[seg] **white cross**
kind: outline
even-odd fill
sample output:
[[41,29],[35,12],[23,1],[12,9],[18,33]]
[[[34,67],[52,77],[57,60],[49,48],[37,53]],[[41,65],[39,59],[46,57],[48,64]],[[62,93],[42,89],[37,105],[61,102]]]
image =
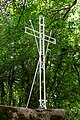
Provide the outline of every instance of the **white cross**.
[[[46,90],[45,75],[45,59],[47,51],[47,49],[45,53],[45,41],[49,42],[48,43],[47,48],[48,50],[49,43],[51,43],[56,44],[56,40],[53,38],[44,34],[45,28],[44,19],[43,15],[40,15],[39,18],[39,32],[35,30],[34,29],[34,28],[31,21],[30,21],[32,28],[26,27],[25,28],[25,33],[29,34],[30,35],[35,37],[35,39],[37,47],[39,54],[39,61],[38,61],[34,77],[30,92],[27,104],[27,108],[28,107],[32,92],[36,77],[38,69],[39,67],[39,73],[40,87],[40,100],[39,98],[40,106],[38,107],[42,108],[46,108],[44,109],[48,108],[46,106],[47,99],[46,101]],[[42,99],[42,79],[44,81],[43,86],[44,92],[44,96]],[[39,44],[38,46],[37,37],[39,40]],[[29,32],[33,32],[33,34],[31,33]]]

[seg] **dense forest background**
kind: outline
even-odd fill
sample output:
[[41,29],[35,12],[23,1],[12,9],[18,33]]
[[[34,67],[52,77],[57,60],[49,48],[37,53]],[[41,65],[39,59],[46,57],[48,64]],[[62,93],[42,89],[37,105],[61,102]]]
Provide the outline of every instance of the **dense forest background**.
[[[38,21],[40,13],[41,14],[43,14],[45,18],[45,33],[49,35],[50,31],[52,31],[52,32],[51,36],[55,38],[57,42],[56,41],[56,45],[50,44],[47,55],[46,60],[46,80],[47,102],[47,107],[50,108],[63,108],[69,110],[69,119],[72,120],[79,120],[80,118],[80,1],[78,0],[19,0],[2,0],[0,3],[0,15],[1,13],[0,20],[0,104],[7,105],[17,106],[21,106],[25,107],[28,99],[28,97],[33,79],[38,59],[38,53],[34,38],[32,36],[25,34],[25,28],[26,26],[31,27],[29,20],[33,20],[32,21],[34,28],[34,29],[38,30],[38,25],[39,27]],[[37,78],[34,87],[32,96],[30,102],[29,107],[34,108],[40,107],[39,106],[39,77],[38,79],[39,74],[38,73]]]

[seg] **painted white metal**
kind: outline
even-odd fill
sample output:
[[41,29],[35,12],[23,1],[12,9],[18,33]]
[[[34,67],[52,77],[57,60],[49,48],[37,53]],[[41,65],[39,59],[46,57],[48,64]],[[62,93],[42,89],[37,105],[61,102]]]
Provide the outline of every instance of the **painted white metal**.
[[[40,84],[39,82],[40,86],[40,100],[39,98],[40,106],[38,107],[42,108],[46,108],[44,109],[48,108],[46,106],[47,99],[46,101],[46,87],[45,72],[45,59],[47,51],[47,49],[45,53],[45,41],[49,42],[48,43],[47,48],[48,50],[49,43],[51,43],[56,44],[56,40],[53,38],[49,36],[44,34],[45,30],[44,18],[41,14],[39,17],[39,32],[33,29],[35,28],[33,26],[31,22],[32,29],[28,27],[25,27],[25,33],[29,34],[30,35],[35,37],[35,39],[37,47],[39,54],[39,59],[35,73],[32,85],[29,96],[27,104],[27,108],[28,107],[32,92],[36,77],[38,69],[39,66],[39,78],[40,82],[39,80]],[[39,45],[38,47],[37,37],[39,40]],[[44,89],[44,94],[43,92],[42,94],[42,89]],[[31,32],[35,33],[33,34],[29,32]],[[43,85],[42,83],[43,80]],[[43,94],[43,96],[41,95]]]
[[[25,27],[25,33],[26,33],[34,37],[35,37],[35,35],[29,32],[35,32],[36,35],[37,33],[36,38],[38,38],[40,39],[40,32],[37,31],[28,27]],[[45,37],[44,40],[51,43],[56,44],[56,39],[44,34]]]
[[[39,45],[40,49],[39,54],[39,58],[40,66],[39,64],[40,69],[39,67],[39,71],[40,77],[39,75],[40,79],[39,77],[40,81],[40,100],[39,98],[40,106],[41,108],[41,71],[42,73],[41,68],[41,33],[39,34],[40,40],[39,38],[39,43],[40,47]],[[39,33],[41,31],[41,27],[39,26]],[[39,24],[40,26],[40,20],[41,22],[40,17],[40,15],[39,18]]]
[[[47,45],[46,52],[45,59],[48,51],[48,49],[50,42],[49,44],[50,38],[49,36],[49,40]],[[52,33],[52,29],[50,32],[50,37]]]
[[[40,71],[39,69],[40,73],[40,101],[39,99],[40,104],[40,108],[45,108],[46,110],[46,91],[45,87],[46,89],[45,84],[45,42],[44,37],[45,39],[44,32],[44,24],[45,26],[44,21],[44,17],[43,16],[39,16],[39,31],[40,35],[39,33],[40,37],[39,41],[40,43],[40,51],[39,55],[40,61],[40,69],[39,67]],[[44,93],[43,94],[44,94],[44,98],[42,98],[42,88],[44,89]],[[42,86],[42,79],[44,83],[43,82],[43,88]],[[43,71],[43,75],[42,77],[42,73]]]
[[31,96],[33,88],[35,81],[38,69],[39,65],[39,61],[38,61],[35,73],[33,81],[30,92],[29,97],[27,103],[27,107],[28,107]]

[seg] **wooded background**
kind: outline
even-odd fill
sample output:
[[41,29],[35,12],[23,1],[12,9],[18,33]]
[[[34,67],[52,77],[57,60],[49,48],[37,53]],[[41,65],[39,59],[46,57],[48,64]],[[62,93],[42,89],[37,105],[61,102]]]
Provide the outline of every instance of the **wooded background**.
[[[38,26],[39,26],[38,22],[40,14],[44,15],[45,19],[45,23],[46,29],[45,33],[49,35],[50,31],[52,30],[52,34],[51,37],[54,37],[57,41],[56,45],[50,44],[48,51],[48,53],[46,59],[46,80],[47,102],[47,107],[50,108],[63,108],[69,110],[69,119],[72,120],[79,120],[80,118],[80,1],[78,0],[30,0],[26,1],[26,0],[22,1],[16,0],[2,0],[0,3],[0,15],[1,13],[0,20],[0,104],[3,104],[15,106],[21,106],[25,107],[28,99],[28,97],[33,79],[38,59],[38,53],[36,45],[35,40],[32,36],[25,34],[25,28],[26,26],[31,27],[29,20],[33,20],[32,21],[34,28],[34,29],[38,30]],[[39,73],[37,76],[29,106],[31,108],[38,108],[39,106]]]

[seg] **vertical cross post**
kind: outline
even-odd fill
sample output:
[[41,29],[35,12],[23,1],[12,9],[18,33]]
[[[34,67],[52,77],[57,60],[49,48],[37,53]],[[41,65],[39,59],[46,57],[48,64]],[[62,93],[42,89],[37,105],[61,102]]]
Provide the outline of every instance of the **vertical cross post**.
[[[45,79],[45,39],[44,41],[45,36],[44,32],[45,28],[44,30],[45,26],[44,22],[44,18],[41,14],[39,17],[39,34],[40,32],[39,37],[40,37],[39,42],[40,51],[39,52],[39,59],[40,65],[39,69],[40,77],[40,101],[39,99],[40,104],[40,108],[45,108],[46,110],[46,92]],[[44,83],[43,87],[44,91],[43,96],[44,94],[44,98],[42,100],[42,79],[43,81],[43,85]]]

